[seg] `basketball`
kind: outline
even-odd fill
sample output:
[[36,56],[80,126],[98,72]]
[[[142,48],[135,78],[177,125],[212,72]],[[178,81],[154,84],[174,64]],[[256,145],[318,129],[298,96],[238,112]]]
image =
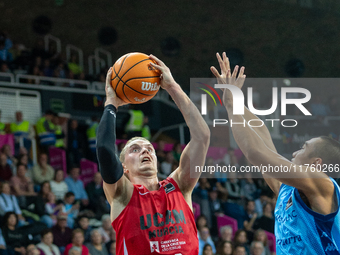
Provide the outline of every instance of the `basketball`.
[[151,62],[156,63],[149,59],[147,54],[139,53],[128,53],[117,60],[113,66],[113,70],[111,80],[111,84],[117,95],[121,99],[126,103],[137,104],[145,103],[156,95],[160,87],[160,72],[150,65]]

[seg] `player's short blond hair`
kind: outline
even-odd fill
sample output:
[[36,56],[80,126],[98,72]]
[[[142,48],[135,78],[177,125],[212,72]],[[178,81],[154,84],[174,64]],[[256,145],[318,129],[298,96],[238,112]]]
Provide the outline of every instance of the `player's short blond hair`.
[[135,141],[136,140],[142,140],[150,143],[150,141],[145,138],[141,137],[134,137],[129,140],[127,142],[121,152],[120,155],[119,160],[120,158],[121,163],[124,163],[125,159],[125,155],[126,151],[131,143]]

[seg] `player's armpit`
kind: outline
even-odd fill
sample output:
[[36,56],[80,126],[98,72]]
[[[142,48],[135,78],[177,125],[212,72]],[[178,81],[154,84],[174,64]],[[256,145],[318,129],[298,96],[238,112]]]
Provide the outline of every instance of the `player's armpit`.
[[131,183],[124,175],[119,181],[113,184],[109,184],[105,182],[103,182],[103,187],[106,198],[110,205],[112,205],[113,201],[116,200],[123,205],[126,206],[132,197],[134,185]]

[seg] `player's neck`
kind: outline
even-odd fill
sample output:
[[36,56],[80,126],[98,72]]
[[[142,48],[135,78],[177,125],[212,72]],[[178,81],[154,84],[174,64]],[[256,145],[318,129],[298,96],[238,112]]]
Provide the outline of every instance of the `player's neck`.
[[159,188],[159,184],[157,176],[151,177],[139,176],[135,176],[137,177],[132,177],[134,178],[130,181],[134,184],[142,185],[147,189],[150,191],[158,190]]

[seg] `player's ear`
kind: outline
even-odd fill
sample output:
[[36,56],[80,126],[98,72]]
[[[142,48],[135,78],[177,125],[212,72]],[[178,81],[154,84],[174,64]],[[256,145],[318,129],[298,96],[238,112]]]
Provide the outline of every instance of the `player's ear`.
[[128,173],[129,171],[124,163],[122,163],[123,168],[124,172],[124,174]]
[[314,157],[313,162],[312,164],[316,166],[318,165],[322,165],[322,159],[320,158],[315,158]]

